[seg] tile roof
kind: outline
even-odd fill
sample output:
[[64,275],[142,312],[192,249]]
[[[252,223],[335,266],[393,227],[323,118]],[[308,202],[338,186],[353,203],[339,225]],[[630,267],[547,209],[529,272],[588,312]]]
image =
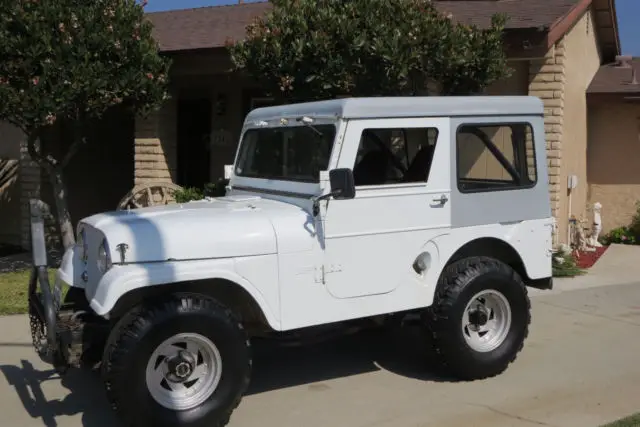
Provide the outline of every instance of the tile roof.
[[[223,47],[227,38],[237,40],[245,36],[245,28],[255,17],[263,15],[272,5],[268,2],[248,3],[151,13],[147,15],[155,26],[154,34],[160,45],[161,51],[167,52],[184,50]],[[572,9],[581,0],[439,0],[437,4],[438,9],[452,13],[458,21],[485,27],[490,24],[491,16],[496,13],[506,13],[510,18],[506,27],[513,29],[536,28],[548,28]]]
[[636,77],[636,81],[640,83],[640,58],[633,58],[630,67],[623,67],[615,63],[603,65],[596,74],[586,92],[592,94],[640,94],[640,84],[632,84],[633,72],[635,70]]

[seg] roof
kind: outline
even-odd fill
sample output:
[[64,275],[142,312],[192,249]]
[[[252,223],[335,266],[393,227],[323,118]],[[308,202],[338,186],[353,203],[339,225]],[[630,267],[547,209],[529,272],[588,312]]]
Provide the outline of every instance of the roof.
[[549,28],[557,20],[568,13],[581,0],[447,0],[437,2],[438,9],[452,13],[457,21],[482,27],[489,27],[491,23],[491,17],[497,13],[503,13],[510,17],[506,27],[510,29],[535,28]]
[[258,2],[221,6],[217,6],[159,12],[155,12],[147,14],[154,26],[154,35],[160,46],[161,51],[166,52],[223,47],[227,39],[240,40],[245,38],[246,28],[256,17],[264,15],[272,6],[267,2]]
[[[239,40],[245,38],[245,29],[256,17],[264,15],[271,7],[270,2],[248,3],[149,13],[148,16],[155,26],[154,35],[159,42],[161,50],[166,52],[197,49],[223,47],[228,39]],[[580,4],[591,3],[591,0],[440,0],[435,3],[439,10],[452,13],[456,20],[470,24],[486,27],[490,25],[491,17],[496,13],[506,13],[509,17],[507,29],[549,29]]]
[[544,110],[542,101],[538,97],[522,96],[448,96],[444,97],[378,97],[337,99],[259,108],[249,113],[245,122],[266,121],[283,118],[294,118],[303,116],[318,117],[338,117],[350,119],[363,118],[372,118],[376,119],[387,118],[432,117],[511,115],[543,115]]
[[622,66],[617,63],[606,64],[600,67],[587,90],[587,94],[640,94],[640,84],[632,84],[633,74],[635,70],[636,80],[640,82],[640,58],[633,58],[628,66]]

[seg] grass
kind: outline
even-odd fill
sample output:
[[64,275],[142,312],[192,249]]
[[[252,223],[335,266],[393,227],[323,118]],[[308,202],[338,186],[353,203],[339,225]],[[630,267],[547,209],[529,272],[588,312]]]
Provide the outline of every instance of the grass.
[[[6,273],[0,273],[0,315],[22,314],[27,313],[28,305],[27,299],[30,270]],[[55,277],[55,270],[51,269],[49,273],[51,283],[54,283]]]
[[602,427],[640,427],[640,413],[639,413],[626,418],[622,419]]

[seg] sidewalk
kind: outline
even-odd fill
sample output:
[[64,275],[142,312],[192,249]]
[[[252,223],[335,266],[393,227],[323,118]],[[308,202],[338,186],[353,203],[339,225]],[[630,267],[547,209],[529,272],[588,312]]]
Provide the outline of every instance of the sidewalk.
[[630,284],[640,282],[640,246],[620,245],[611,245],[609,248],[593,267],[588,270],[586,275],[573,278],[560,278],[554,279],[554,289],[551,291],[530,290],[530,296],[555,294],[569,291],[599,287]]

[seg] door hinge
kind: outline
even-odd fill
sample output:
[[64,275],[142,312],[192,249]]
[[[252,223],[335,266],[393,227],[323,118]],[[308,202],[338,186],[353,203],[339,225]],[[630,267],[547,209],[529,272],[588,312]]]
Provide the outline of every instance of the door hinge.
[[337,265],[332,264],[328,266],[323,265],[316,269],[316,275],[315,279],[316,283],[320,283],[325,284],[326,275],[331,273],[340,272],[342,271],[342,265]]

